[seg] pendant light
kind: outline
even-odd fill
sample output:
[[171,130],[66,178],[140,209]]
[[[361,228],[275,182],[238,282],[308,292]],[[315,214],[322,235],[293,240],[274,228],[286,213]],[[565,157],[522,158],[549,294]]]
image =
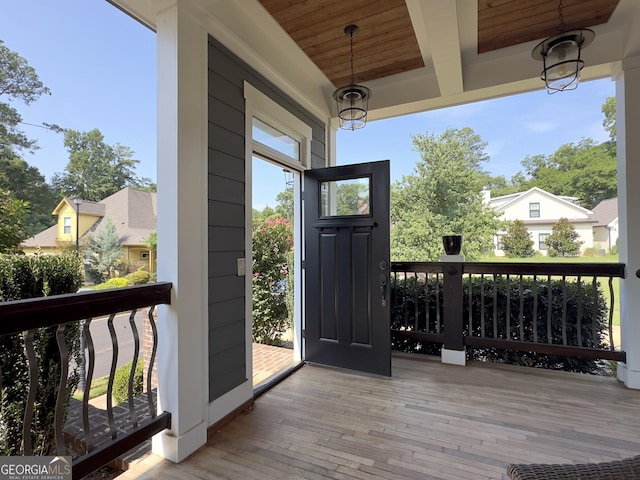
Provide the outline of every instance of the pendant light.
[[368,103],[371,96],[371,91],[367,87],[355,84],[355,80],[353,62],[353,38],[357,33],[359,29],[357,25],[348,25],[344,30],[345,34],[350,37],[350,55],[351,77],[350,84],[344,87],[338,89],[332,94],[335,100],[341,129],[350,130],[355,130],[364,127],[366,123],[368,107]]
[[580,72],[584,66],[584,62],[581,58],[582,49],[589,45],[595,39],[595,33],[589,29],[581,29],[565,31],[563,8],[563,1],[559,0],[558,8],[560,21],[557,34],[542,41],[534,48],[531,55],[534,59],[543,61],[543,70],[540,77],[545,83],[548,93],[552,94],[561,91],[572,90],[578,87]]

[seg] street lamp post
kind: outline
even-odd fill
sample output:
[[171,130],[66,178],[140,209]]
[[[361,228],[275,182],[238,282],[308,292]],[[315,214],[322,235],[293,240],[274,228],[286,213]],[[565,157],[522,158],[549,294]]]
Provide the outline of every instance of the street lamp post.
[[[80,353],[81,359],[79,367],[79,381],[78,388],[84,392],[85,386],[86,371],[85,364],[86,359],[85,356],[85,342],[84,327],[85,323],[83,319],[80,323]],[[75,197],[73,200],[76,210],[76,224],[75,247],[76,256],[79,257],[79,212],[82,201],[82,197]]]
[[74,203],[76,208],[76,229],[75,244],[75,248],[76,256],[80,255],[79,254],[79,212],[80,206],[82,202],[82,198],[76,196],[73,200]]

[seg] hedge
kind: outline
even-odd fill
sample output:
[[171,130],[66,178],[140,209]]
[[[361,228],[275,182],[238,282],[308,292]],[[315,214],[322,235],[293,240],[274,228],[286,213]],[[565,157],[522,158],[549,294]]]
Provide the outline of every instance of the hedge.
[[[606,348],[603,339],[608,327],[608,311],[606,301],[597,284],[595,292],[596,305],[594,310],[594,284],[568,280],[564,283],[560,280],[554,280],[523,278],[521,287],[519,279],[508,281],[500,276],[495,279],[490,278],[471,277],[472,296],[471,307],[469,303],[469,281],[466,277],[463,284],[463,315],[464,335],[482,336],[482,328],[480,319],[485,316],[484,336],[490,338],[507,338],[507,303],[510,311],[509,339],[519,341],[534,341],[534,330],[540,343],[563,344],[562,316],[563,302],[566,302],[566,336],[568,346],[578,346],[578,334],[582,335],[582,347]],[[405,280],[392,281],[392,329],[398,330],[408,328],[415,331],[436,333],[436,297],[439,301],[441,329],[447,328],[443,321],[443,279],[412,277]],[[467,359],[479,360],[585,373],[603,373],[603,363],[599,361],[570,357],[521,352],[492,348],[467,348]],[[429,342],[409,340],[395,333],[392,337],[392,348],[399,351],[416,353],[439,354],[441,345]],[[551,342],[548,335],[547,320],[550,288],[551,292]],[[581,312],[581,328],[578,332],[578,317],[579,303]],[[494,288],[495,296],[496,332],[494,332]],[[533,313],[537,297],[537,316],[534,323]],[[523,301],[523,311],[521,317],[520,306],[521,290]],[[470,307],[473,321],[470,327],[468,321]],[[481,293],[484,289],[484,303],[481,303]],[[520,320],[524,334],[521,339]],[[595,334],[592,321],[596,324]]]
[[[77,292],[82,283],[81,260],[71,253],[53,256],[0,255],[0,301],[7,301]],[[24,333],[0,337],[0,367],[2,374],[2,397],[0,409],[0,456],[23,455],[22,428],[29,384],[28,364],[24,351]],[[34,340],[34,345],[38,362],[38,390],[31,433],[34,455],[55,455],[54,414],[61,371],[60,358],[55,334],[58,327],[36,329]],[[69,355],[75,365],[80,364],[79,327],[78,322],[67,324],[64,335]],[[77,367],[70,369],[67,381],[66,400],[67,404],[78,384],[79,375]]]

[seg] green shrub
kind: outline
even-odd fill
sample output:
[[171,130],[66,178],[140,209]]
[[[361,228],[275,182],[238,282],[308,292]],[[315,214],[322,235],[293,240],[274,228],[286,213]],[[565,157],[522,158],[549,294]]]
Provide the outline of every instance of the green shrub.
[[142,270],[138,270],[128,274],[125,278],[129,281],[131,285],[136,285],[149,283],[150,279],[150,273],[146,271]]
[[[594,305],[594,288],[591,283],[567,281],[564,286],[562,280],[535,280],[524,277],[521,288],[519,280],[510,280],[500,276],[495,279],[474,277],[471,281],[472,299],[469,306],[469,282],[466,278],[463,284],[463,315],[464,335],[484,336],[488,338],[507,338],[518,341],[534,341],[534,334],[540,343],[563,344],[562,309],[566,301],[566,336],[568,346],[578,346],[578,334],[584,347],[605,348],[602,339],[607,327],[607,305],[601,291],[596,287],[595,294],[597,305]],[[392,329],[434,333],[441,333],[446,327],[443,320],[443,287],[441,279],[412,277],[403,282],[392,282]],[[601,361],[490,348],[468,348],[466,358],[471,359],[585,373],[601,373]],[[412,340],[395,333],[392,337],[392,347],[396,350],[415,353],[439,354],[441,346],[436,343]],[[551,299],[551,326],[548,330],[547,317],[549,298]],[[521,291],[523,299],[523,310],[521,315],[520,308]],[[582,317],[578,323],[578,311],[582,311]],[[483,332],[481,318],[485,319]],[[472,320],[470,325],[469,320],[470,310]],[[484,301],[480,299],[484,290]],[[496,320],[494,329],[494,310]]]
[[603,256],[604,252],[604,250],[596,248],[597,247],[588,247],[590,248],[585,248],[582,253],[582,256],[589,257],[596,257]]
[[[117,369],[114,376],[114,379],[112,395],[116,401],[117,405],[128,399],[129,385],[129,380],[131,372],[132,362],[129,362]],[[132,388],[133,396],[137,396],[143,392],[143,360],[138,359],[134,373]]]
[[99,284],[94,287],[95,290],[102,290],[116,288],[120,288],[130,286],[130,282],[127,278],[118,277],[112,278],[103,283]]
[[[18,255],[0,255],[0,301],[7,301],[77,292],[82,283],[81,260],[71,252],[57,256],[39,255],[32,256]],[[0,456],[24,455],[22,444],[22,429],[24,413],[26,407],[29,382],[28,362],[24,353],[25,349],[24,334],[0,337],[0,370],[2,374],[2,392],[0,410]],[[54,427],[54,417],[61,372],[60,359],[56,336],[57,327],[37,329],[34,336],[34,345],[38,368],[38,389],[31,432],[34,455],[56,455]],[[76,365],[80,364],[79,321],[66,325],[64,336],[71,363],[66,384],[65,412],[70,397],[79,382],[79,374]]]
[[288,255],[293,245],[292,225],[284,217],[275,219],[255,219],[253,225],[253,288],[252,292],[253,310],[253,338],[254,342],[276,345],[281,345],[281,335],[290,327],[287,303],[287,279],[290,273]]

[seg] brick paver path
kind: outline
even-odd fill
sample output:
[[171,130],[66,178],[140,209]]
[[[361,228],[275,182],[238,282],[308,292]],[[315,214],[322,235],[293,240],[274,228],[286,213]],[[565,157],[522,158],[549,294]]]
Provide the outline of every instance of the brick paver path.
[[253,345],[253,385],[255,386],[293,363],[293,349],[255,343]]

